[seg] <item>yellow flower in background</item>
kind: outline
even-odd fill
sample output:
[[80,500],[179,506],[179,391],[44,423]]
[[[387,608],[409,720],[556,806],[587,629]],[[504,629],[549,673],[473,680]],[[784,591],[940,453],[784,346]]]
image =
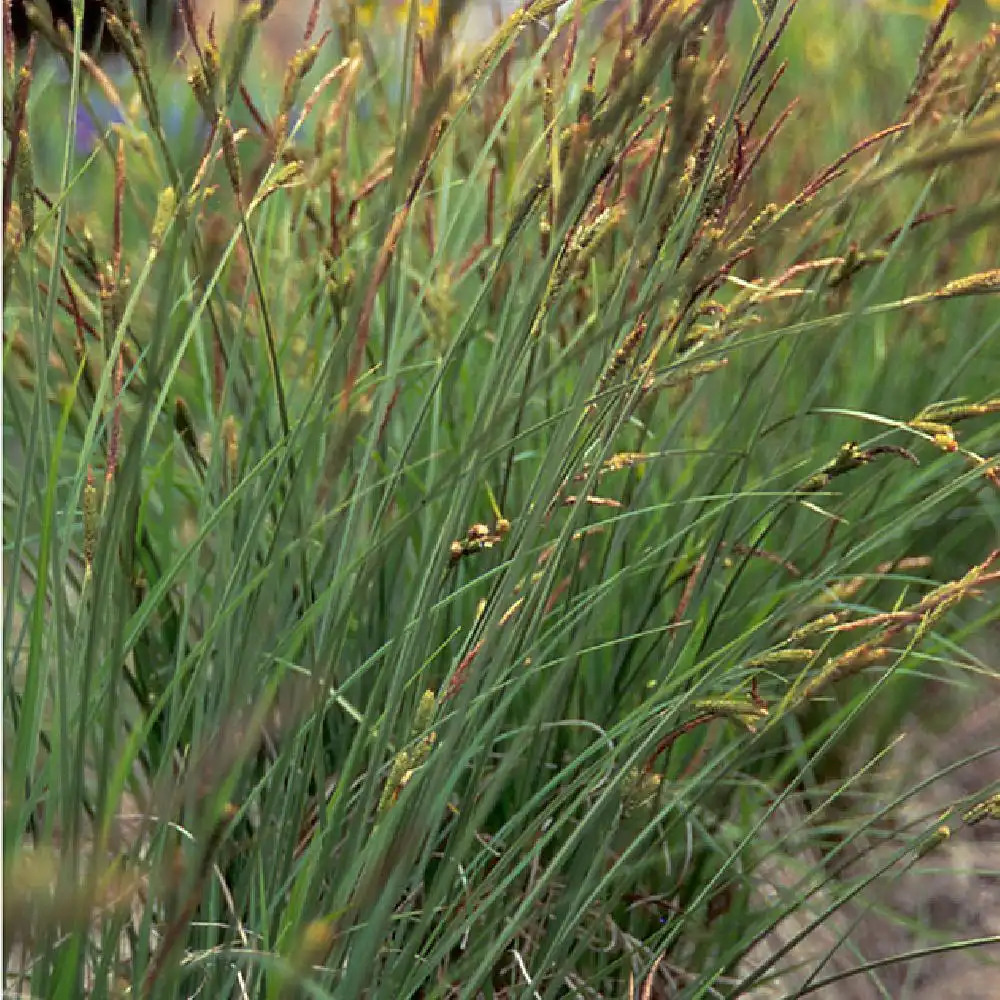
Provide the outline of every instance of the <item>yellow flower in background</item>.
[[438,0],[422,0],[419,4],[419,15],[421,26],[429,29],[433,29],[437,23],[438,9]]
[[810,64],[821,69],[828,69],[836,64],[838,56],[841,50],[836,43],[835,37],[828,33],[810,33],[805,43],[805,56]]
[[[935,18],[941,14],[948,0],[930,0],[930,2],[925,4],[918,12],[929,18]],[[986,7],[992,10],[1000,10],[1000,0],[985,0]],[[962,13],[961,8],[956,13]]]
[[[900,2],[892,0],[867,0],[871,6],[888,13],[915,14],[930,20],[937,18],[942,12],[949,0],[926,0],[926,2]],[[991,10],[1000,11],[1000,0],[985,0],[986,7]],[[958,14],[962,13],[960,8]]]
[[[409,0],[347,0],[356,9],[359,23],[366,27],[372,27],[381,16],[386,16],[399,24],[406,24],[409,10]],[[431,29],[436,25],[438,9],[438,0],[418,0],[418,11],[421,29]]]

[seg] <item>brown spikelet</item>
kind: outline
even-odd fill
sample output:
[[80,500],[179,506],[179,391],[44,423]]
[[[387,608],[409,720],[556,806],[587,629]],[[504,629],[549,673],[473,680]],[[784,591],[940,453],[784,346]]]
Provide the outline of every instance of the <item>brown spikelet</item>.
[[775,137],[787,122],[799,103],[799,98],[793,98],[781,112],[760,141],[754,148],[749,160],[743,168],[739,177],[733,184],[737,192],[746,182],[772,143]]
[[262,112],[260,111],[244,83],[240,83],[239,88],[239,93],[242,101],[261,133],[264,137],[270,139],[272,134],[271,128],[268,124]]
[[[8,155],[3,172],[3,226],[5,237],[8,231],[15,175],[15,166],[19,161],[19,149],[26,119],[28,94],[33,75],[33,66],[37,48],[37,37],[33,34],[30,40],[27,57],[17,76],[13,89],[11,114],[7,114],[6,99],[3,126],[10,142]],[[14,70],[11,65],[9,81],[5,81],[5,99],[9,96],[9,83],[13,82]],[[9,11],[9,6],[5,3],[5,11]]]
[[784,32],[791,17],[798,3],[798,0],[792,0],[782,16],[771,37],[762,49],[749,71],[747,78],[752,81],[758,74],[772,53]]
[[[749,119],[746,126],[746,131],[748,135],[752,134],[768,101],[774,92],[779,82],[787,70],[789,63],[785,59],[779,65],[772,76]],[[754,90],[748,88],[748,94],[740,108],[741,114],[750,98]]]
[[308,43],[311,39],[317,26],[322,0],[312,0],[303,35],[303,42]]
[[684,590],[679,601],[672,620],[674,624],[678,624],[684,616],[696,589],[702,571],[706,561],[706,554],[702,553],[689,573]]
[[880,240],[882,246],[889,246],[896,241],[903,232],[905,228],[907,232],[944,216],[952,215],[957,211],[956,206],[948,206],[938,210],[922,213],[916,216],[906,227],[896,227]]
[[901,122],[883,129],[863,139],[821,171],[807,184],[802,191],[794,200],[796,204],[804,204],[817,194],[820,190],[842,174],[842,168],[855,156],[879,142],[908,128],[910,122]]
[[112,254],[112,267],[116,281],[121,274],[122,252],[122,240],[123,202],[126,182],[124,141],[119,137],[115,161]]
[[654,751],[646,761],[643,770],[647,773],[652,771],[658,758],[664,753],[682,736],[694,730],[715,720],[719,717],[715,711],[710,711],[699,714],[671,731],[658,743]]
[[124,358],[123,353],[119,352],[117,359],[113,381],[114,407],[109,439],[106,475],[106,496],[114,477],[120,458],[122,411],[122,394],[124,379]]
[[[948,22],[958,7],[960,0],[947,0],[937,18],[928,29],[918,59],[918,65],[914,80],[904,102],[904,108],[911,109],[924,95],[936,69],[940,64],[945,54],[938,45]],[[949,49],[949,43],[945,43]]]

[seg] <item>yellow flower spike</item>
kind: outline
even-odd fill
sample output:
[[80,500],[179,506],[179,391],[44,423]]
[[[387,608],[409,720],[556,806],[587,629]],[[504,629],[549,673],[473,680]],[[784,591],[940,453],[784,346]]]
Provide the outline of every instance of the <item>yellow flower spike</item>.
[[436,27],[438,18],[438,4],[437,0],[423,0],[419,5],[419,15],[421,27],[431,31]]
[[428,689],[422,695],[415,714],[412,730],[414,735],[420,735],[430,726],[437,708],[437,698],[434,690]]
[[[405,25],[409,15],[409,0],[385,0],[381,3],[377,0],[349,0],[350,6],[354,9],[358,24],[368,29],[375,25],[377,19],[388,9],[390,18],[400,25]],[[419,0],[417,8],[418,20],[421,29],[432,30],[436,27],[439,10],[438,0]]]

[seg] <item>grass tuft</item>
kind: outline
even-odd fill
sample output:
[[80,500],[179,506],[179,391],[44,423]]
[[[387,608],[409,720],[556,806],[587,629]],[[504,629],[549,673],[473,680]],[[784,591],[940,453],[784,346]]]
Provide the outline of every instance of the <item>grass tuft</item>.
[[[1000,510],[998,273],[991,253],[997,205],[997,32],[946,2],[921,41],[908,20],[866,3],[835,5],[694,0],[615,5],[539,0],[514,10],[487,40],[459,36],[465,5],[413,3],[383,19],[366,3],[307,13],[299,53],[277,69],[266,62],[273,4],[249,4],[225,32],[183,0],[183,50],[168,61],[119,0],[106,20],[124,61],[100,68],[74,34],[30,11],[39,32],[20,54],[4,21],[4,974],[11,995],[111,998],[806,996],[859,984],[857,996],[916,995],[907,967],[998,943],[989,931],[923,926],[909,906],[932,862],[997,818],[996,786],[980,766],[997,748],[969,707],[994,693]],[[807,7],[836,20],[834,66],[862,66],[872,93],[860,100],[846,68],[833,89],[810,84]],[[872,75],[885,47],[906,56],[883,85]]]

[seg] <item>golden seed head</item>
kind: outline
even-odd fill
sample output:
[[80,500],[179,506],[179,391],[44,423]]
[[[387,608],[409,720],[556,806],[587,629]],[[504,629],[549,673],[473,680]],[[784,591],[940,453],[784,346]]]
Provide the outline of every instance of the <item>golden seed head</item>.
[[174,216],[177,205],[176,191],[171,185],[159,193],[151,235],[151,251],[155,253],[160,248],[164,235]]

